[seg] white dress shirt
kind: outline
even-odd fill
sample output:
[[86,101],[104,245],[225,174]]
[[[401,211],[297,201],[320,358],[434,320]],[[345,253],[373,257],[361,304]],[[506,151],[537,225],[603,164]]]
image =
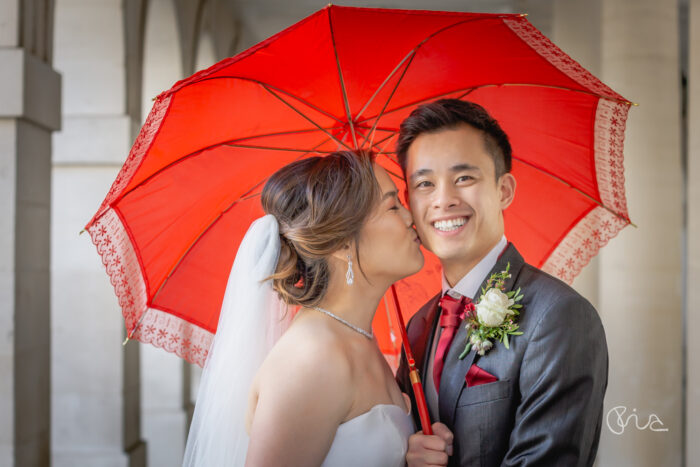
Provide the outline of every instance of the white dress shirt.
[[[442,284],[442,294],[452,291],[462,296],[468,297],[472,299],[478,299],[479,288],[489,273],[495,265],[500,255],[506,247],[508,243],[504,234],[501,239],[478,264],[467,273],[454,287],[450,287],[443,273]],[[423,377],[424,388],[426,399],[433,422],[439,421],[438,394],[434,383],[433,372],[433,363],[436,350],[440,335],[441,326],[436,326],[436,328],[425,373]]]

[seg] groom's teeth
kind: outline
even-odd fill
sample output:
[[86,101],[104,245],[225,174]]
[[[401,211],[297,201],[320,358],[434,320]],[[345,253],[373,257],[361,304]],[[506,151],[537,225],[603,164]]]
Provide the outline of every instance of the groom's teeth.
[[467,222],[467,218],[460,218],[445,220],[437,221],[433,224],[435,228],[441,231],[452,231],[457,229],[462,226]]

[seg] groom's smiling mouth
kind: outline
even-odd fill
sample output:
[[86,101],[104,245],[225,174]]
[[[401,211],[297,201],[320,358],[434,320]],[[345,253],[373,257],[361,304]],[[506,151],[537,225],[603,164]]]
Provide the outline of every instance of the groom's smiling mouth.
[[470,216],[462,216],[458,217],[446,218],[430,222],[434,229],[443,234],[455,234],[464,229],[464,227],[470,219]]

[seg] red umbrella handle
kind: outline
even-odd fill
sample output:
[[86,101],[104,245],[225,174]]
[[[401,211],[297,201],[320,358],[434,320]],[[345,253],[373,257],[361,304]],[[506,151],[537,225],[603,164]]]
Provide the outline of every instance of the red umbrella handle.
[[402,341],[406,356],[409,368],[409,376],[413,389],[423,433],[429,436],[433,434],[424,393],[418,370],[416,366],[408,340],[404,323],[396,290],[393,284],[391,288],[395,306],[395,314],[401,334]]

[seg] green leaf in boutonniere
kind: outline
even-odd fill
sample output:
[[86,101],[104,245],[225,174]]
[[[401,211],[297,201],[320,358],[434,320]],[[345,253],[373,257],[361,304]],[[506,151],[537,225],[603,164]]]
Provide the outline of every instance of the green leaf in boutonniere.
[[458,358],[463,359],[469,352],[473,348],[482,356],[493,347],[493,340],[497,340],[504,344],[505,348],[509,350],[509,336],[515,336],[524,334],[518,330],[517,318],[522,307],[518,302],[523,298],[520,287],[515,291],[505,292],[505,281],[512,276],[509,271],[510,263],[508,263],[505,271],[491,275],[488,280],[477,303],[466,317],[467,341],[464,350]]

